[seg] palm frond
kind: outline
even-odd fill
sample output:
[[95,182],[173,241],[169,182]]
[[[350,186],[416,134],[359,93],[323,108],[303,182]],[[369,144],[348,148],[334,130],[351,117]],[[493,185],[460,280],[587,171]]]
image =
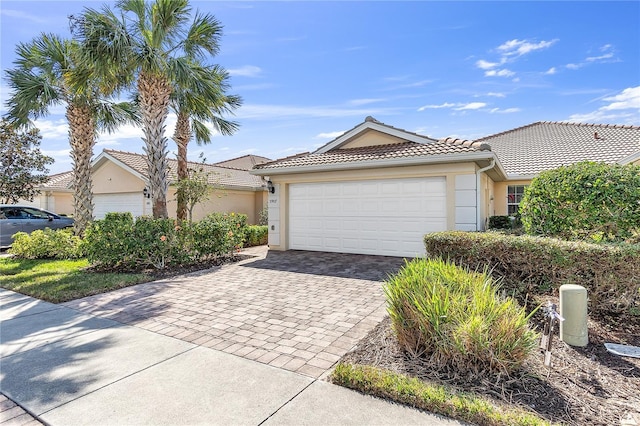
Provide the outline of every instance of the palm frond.
[[198,59],[204,59],[204,52],[214,55],[219,54],[219,44],[223,28],[220,22],[211,14],[203,14],[197,12],[184,40],[183,47],[186,55]]

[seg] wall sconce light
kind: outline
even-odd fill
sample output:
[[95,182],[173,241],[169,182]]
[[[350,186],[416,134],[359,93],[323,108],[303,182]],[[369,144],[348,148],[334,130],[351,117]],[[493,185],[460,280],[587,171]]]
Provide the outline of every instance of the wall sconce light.
[[143,194],[145,198],[151,198],[150,190],[146,187],[143,190]]
[[270,180],[268,180],[267,183],[268,192],[272,194],[276,193],[275,192],[275,187],[272,181]]

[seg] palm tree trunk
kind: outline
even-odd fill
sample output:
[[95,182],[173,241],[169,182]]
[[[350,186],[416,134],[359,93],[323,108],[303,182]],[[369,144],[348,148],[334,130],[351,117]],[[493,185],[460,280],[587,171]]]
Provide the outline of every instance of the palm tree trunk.
[[[191,137],[191,131],[189,115],[181,110],[178,114],[176,126],[173,138],[178,148],[177,159],[177,177],[179,181],[189,178],[187,164],[187,147]],[[187,200],[183,190],[178,189],[177,196],[177,208],[176,215],[179,220],[187,220]]]
[[140,97],[140,106],[142,114],[142,125],[144,136],[145,148],[150,191],[153,204],[153,218],[168,218],[167,203],[168,179],[167,140],[164,136],[165,122],[168,113],[169,100],[172,89],[170,83],[165,77],[150,75],[142,72],[138,80],[138,89]]
[[87,226],[93,219],[93,204],[91,160],[93,153],[93,147],[95,143],[95,123],[92,112],[88,106],[68,104],[65,114],[69,124],[69,136],[73,166],[73,180],[72,187],[74,192],[73,196],[74,214],[74,230],[77,235],[82,235]]

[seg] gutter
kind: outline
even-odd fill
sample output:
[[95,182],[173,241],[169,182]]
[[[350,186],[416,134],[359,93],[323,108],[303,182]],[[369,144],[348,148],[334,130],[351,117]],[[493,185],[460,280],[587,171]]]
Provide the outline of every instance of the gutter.
[[339,170],[358,169],[377,168],[426,164],[435,164],[440,163],[485,160],[492,159],[492,167],[496,165],[493,151],[484,151],[463,154],[449,154],[412,157],[378,160],[373,160],[361,162],[356,161],[352,162],[340,163],[321,164],[308,166],[286,167],[280,168],[256,169],[249,170],[251,174],[263,176],[267,175],[269,176],[283,174],[304,173],[330,171]]
[[496,166],[496,161],[494,157],[489,165],[476,171],[476,217],[477,215],[476,222],[476,231],[480,231],[483,230],[481,224],[482,219],[481,216],[481,203],[482,199],[481,194],[481,173],[491,169]]

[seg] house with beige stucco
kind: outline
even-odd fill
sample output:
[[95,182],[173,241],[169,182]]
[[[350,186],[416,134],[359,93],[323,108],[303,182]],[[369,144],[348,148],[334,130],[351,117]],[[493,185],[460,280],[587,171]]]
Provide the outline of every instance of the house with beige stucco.
[[[130,212],[135,216],[152,215],[151,201],[148,194],[147,166],[145,157],[141,154],[105,149],[92,162],[94,217],[101,220],[107,212]],[[246,155],[241,157],[212,164],[205,164],[189,162],[188,168],[202,169],[208,176],[212,189],[207,200],[194,206],[193,219],[198,220],[213,212],[233,212],[246,214],[251,225],[258,222],[260,212],[266,206],[267,196],[265,179],[248,172],[255,165],[269,161],[268,158],[252,155]],[[72,171],[50,176],[49,180],[41,189],[40,195],[29,204],[60,214],[73,215]],[[170,217],[176,217],[176,189],[173,184],[176,180],[177,160],[169,159],[170,184],[167,199],[167,206]]]
[[640,163],[640,126],[599,125],[553,122],[539,122],[473,141],[450,138],[438,140],[397,128],[369,118],[315,151],[256,165],[251,172],[268,181],[269,247],[275,250],[294,249],[412,257],[424,254],[423,235],[430,232],[449,230],[477,231],[485,229],[489,216],[515,214],[525,186],[542,171],[587,160],[621,164]]

